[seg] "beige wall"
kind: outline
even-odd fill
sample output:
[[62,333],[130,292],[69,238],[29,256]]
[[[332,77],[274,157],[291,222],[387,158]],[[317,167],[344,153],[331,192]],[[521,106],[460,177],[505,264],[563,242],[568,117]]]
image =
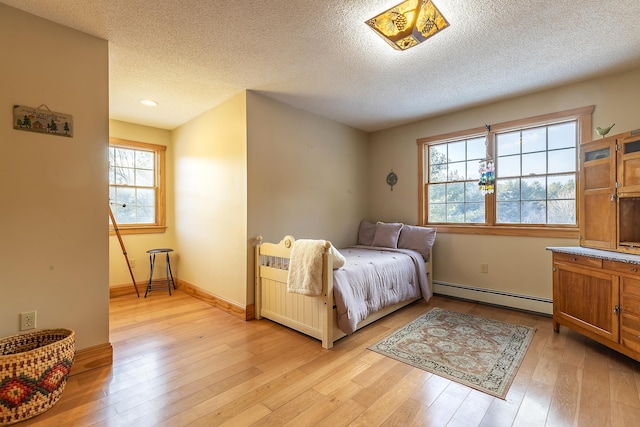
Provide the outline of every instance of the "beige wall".
[[227,301],[244,306],[246,301],[247,227],[247,159],[246,98],[244,91],[171,132],[174,150],[176,246],[180,267],[176,274],[181,279]]
[[[108,100],[108,46],[107,42],[16,10],[0,4],[0,53],[3,59],[0,69],[0,199],[4,205],[0,212],[0,222],[3,226],[0,251],[0,337],[19,332],[19,312],[37,310],[37,328],[67,327],[76,331],[78,349],[109,342],[108,317],[108,192],[107,188]],[[74,138],[68,138],[39,134],[11,129],[13,104],[35,107],[45,103],[51,110],[71,114],[74,121]]]
[[[252,245],[256,236],[261,235],[267,242],[278,242],[287,234],[300,238],[330,239],[337,248],[355,244],[359,221],[367,215],[369,157],[368,152],[368,135],[363,132],[290,106],[278,102],[254,92],[247,92],[248,142],[248,215],[249,259],[253,260]],[[253,302],[253,266],[249,265],[248,275],[251,279],[248,285],[248,302]]]
[[[417,139],[480,126],[590,105],[596,106],[593,118],[593,126],[606,126],[616,122],[613,132],[617,133],[640,128],[640,118],[637,113],[637,101],[640,97],[640,70],[632,71],[491,104],[371,134],[371,184],[370,213],[373,218],[388,221],[397,220],[415,224],[418,219]],[[578,245],[577,239],[558,239],[465,235],[440,233],[437,238],[434,254],[434,279],[438,281],[548,299],[552,298],[551,277],[551,255],[544,247],[562,245],[569,246]],[[455,291],[457,295],[496,303],[516,305],[522,308],[551,312],[550,304],[510,298],[498,297],[486,293]],[[398,183],[391,192],[384,179],[392,167],[398,176]],[[489,263],[489,274],[481,274],[479,266],[484,263]],[[454,292],[437,286],[436,292]],[[593,138],[599,138],[594,131]]]
[[[176,251],[172,256],[171,264],[173,269],[179,271],[179,260],[177,256],[179,252],[176,246],[174,212],[174,197],[173,150],[171,144],[171,131],[114,120],[109,120],[109,136],[122,139],[166,146],[166,163],[165,167],[166,177],[166,220],[167,228],[164,233],[144,234],[125,234],[121,236],[129,258],[134,266],[132,270],[137,283],[141,283],[149,278],[149,258],[146,251],[153,248],[167,247],[172,248]],[[131,284],[131,278],[117,236],[111,235],[109,239],[109,286]],[[143,290],[142,286],[138,286],[139,290]]]

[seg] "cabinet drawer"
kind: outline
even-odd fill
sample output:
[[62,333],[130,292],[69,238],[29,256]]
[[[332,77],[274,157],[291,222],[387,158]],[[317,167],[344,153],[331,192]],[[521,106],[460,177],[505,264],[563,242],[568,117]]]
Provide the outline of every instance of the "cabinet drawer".
[[559,262],[570,263],[599,268],[603,267],[602,266],[602,259],[589,257],[585,256],[577,255],[562,253],[555,253],[553,258],[554,262]]
[[621,318],[621,329],[620,334],[621,342],[627,347],[635,351],[640,351],[640,318],[623,312]]
[[623,329],[621,332],[621,343],[626,347],[636,352],[640,352],[640,334],[633,331]]
[[[631,295],[623,293],[621,296],[621,306],[623,314],[632,314],[640,317],[640,296]],[[638,325],[638,329],[640,332],[640,322]]]
[[640,278],[636,279],[627,277],[621,277],[620,284],[621,282],[621,293],[639,298],[640,298]]
[[634,275],[640,275],[640,265],[636,264],[626,263],[608,260],[603,260],[603,268],[621,273],[624,273]]

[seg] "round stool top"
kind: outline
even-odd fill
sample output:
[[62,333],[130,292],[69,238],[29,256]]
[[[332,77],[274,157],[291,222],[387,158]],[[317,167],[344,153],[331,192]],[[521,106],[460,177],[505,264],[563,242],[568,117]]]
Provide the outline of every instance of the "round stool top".
[[162,253],[171,252],[174,250],[170,248],[157,248],[155,249],[151,249],[146,251],[146,252],[151,254],[154,253]]

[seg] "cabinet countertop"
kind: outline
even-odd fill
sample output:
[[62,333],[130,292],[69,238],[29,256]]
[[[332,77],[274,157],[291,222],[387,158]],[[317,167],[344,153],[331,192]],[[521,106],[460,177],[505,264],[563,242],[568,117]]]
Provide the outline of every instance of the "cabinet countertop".
[[640,265],[640,255],[635,255],[612,251],[588,248],[579,246],[574,246],[570,247],[547,247],[546,249],[553,252],[565,253],[575,255],[579,255],[608,260]]

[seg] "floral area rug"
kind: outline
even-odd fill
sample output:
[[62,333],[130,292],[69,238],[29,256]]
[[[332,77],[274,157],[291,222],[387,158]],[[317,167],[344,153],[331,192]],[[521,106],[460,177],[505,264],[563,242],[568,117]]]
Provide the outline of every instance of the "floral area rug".
[[504,399],[535,333],[535,329],[529,327],[511,324],[438,308],[434,308],[425,314],[368,348],[384,355],[494,396]]

